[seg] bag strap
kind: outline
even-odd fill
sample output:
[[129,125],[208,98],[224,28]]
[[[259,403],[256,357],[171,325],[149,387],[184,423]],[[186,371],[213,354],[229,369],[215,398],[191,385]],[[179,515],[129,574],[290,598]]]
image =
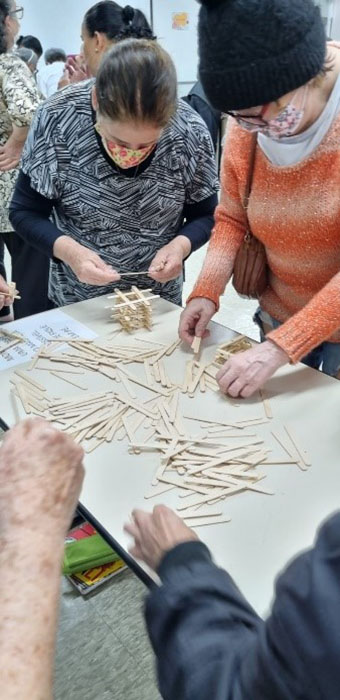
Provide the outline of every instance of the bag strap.
[[250,148],[249,165],[247,177],[243,204],[247,220],[247,228],[249,232],[250,230],[247,211],[250,197],[255,163],[257,144],[257,132],[252,135],[251,145]]

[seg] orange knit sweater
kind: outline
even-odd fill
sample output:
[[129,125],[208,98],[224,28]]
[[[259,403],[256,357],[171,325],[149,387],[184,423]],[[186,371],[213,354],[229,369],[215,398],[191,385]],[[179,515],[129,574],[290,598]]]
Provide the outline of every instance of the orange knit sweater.
[[[265,244],[269,268],[269,286],[261,299],[261,307],[277,320],[284,322],[281,327],[269,333],[268,337],[288,353],[291,362],[297,362],[322,341],[340,342],[340,115],[338,115],[326,136],[313,154],[297,165],[286,167],[272,166],[258,145],[248,213],[252,233]],[[244,236],[246,222],[242,205],[248,168],[251,135],[233,121],[228,131],[222,167],[222,196],[215,214],[215,225],[204,265],[190,298],[203,297],[210,299],[218,306],[219,298],[231,276],[235,257]]]

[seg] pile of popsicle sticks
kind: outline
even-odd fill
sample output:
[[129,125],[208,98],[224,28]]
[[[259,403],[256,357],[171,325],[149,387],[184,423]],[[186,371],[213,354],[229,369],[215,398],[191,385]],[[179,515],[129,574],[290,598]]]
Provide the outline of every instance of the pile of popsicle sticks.
[[[91,371],[99,372],[110,379],[110,389],[89,394],[86,385],[78,387],[87,390],[86,394],[60,398],[49,396],[43,383],[33,378],[31,372],[15,371],[12,377],[12,398],[18,419],[20,403],[27,414],[40,415],[70,435],[89,452],[115,440],[128,440],[130,454],[135,455],[151,451],[159,454],[159,462],[146,498],[155,498],[168,491],[175,489],[179,495],[178,512],[188,524],[195,527],[226,522],[231,518],[223,512],[223,500],[245,491],[272,495],[271,491],[261,484],[266,475],[263,469],[276,464],[293,464],[305,471],[311,463],[306,451],[301,448],[291,429],[286,426],[277,426],[264,438],[257,432],[259,426],[271,427],[272,410],[264,391],[260,396],[261,415],[254,418],[236,415],[240,410],[235,411],[235,420],[217,420],[189,415],[191,411],[182,410],[183,393],[195,398],[198,391],[219,390],[215,377],[220,365],[216,362],[198,362],[197,355],[185,363],[183,380],[176,383],[169,375],[165,359],[177,351],[180,340],[164,345],[142,338],[134,337],[133,344],[127,345],[117,337],[113,339],[107,337],[96,341],[66,341],[53,342],[41,349],[30,365],[34,372],[48,371],[63,381],[78,385],[73,376]],[[271,457],[273,440],[280,455]],[[201,429],[200,434],[192,434],[190,426],[197,430],[197,422]],[[126,366],[134,363],[140,371]],[[147,398],[140,398],[141,389]]]
[[271,431],[271,435],[283,450],[283,454],[274,459],[270,457],[271,449],[257,433],[247,432],[262,424],[271,422],[266,418],[257,418],[230,423],[190,417],[190,420],[198,421],[205,431],[198,436],[183,435],[175,437],[157,430],[157,435],[152,442],[142,443],[130,442],[130,450],[139,451],[155,451],[159,454],[160,462],[151,484],[152,488],[144,498],[158,497],[166,492],[177,489],[180,500],[177,506],[177,511],[190,526],[196,527],[230,521],[230,517],[223,513],[221,502],[230,497],[245,491],[249,491],[269,495],[275,494],[259,483],[267,476],[260,467],[269,467],[275,465],[295,464],[303,470],[307,469],[311,464],[307,453],[299,447],[292,431],[285,426],[283,434]]

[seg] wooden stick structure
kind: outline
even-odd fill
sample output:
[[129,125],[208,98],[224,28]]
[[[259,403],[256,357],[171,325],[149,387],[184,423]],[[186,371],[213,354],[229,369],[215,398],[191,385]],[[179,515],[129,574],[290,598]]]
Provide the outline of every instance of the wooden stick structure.
[[127,332],[130,333],[141,328],[145,328],[151,331],[152,325],[152,308],[150,302],[160,296],[154,295],[145,296],[149,290],[142,291],[133,286],[130,293],[125,293],[118,289],[115,289],[115,295],[108,297],[115,300],[115,305],[112,309],[113,313],[111,317],[118,321],[123,329]]
[[232,355],[252,348],[252,344],[246,336],[242,335],[232,341],[219,345],[216,353],[215,360],[219,365],[224,364],[228,358]]
[[198,337],[195,336],[193,341],[191,345],[191,349],[193,350],[194,354],[198,354],[199,353],[202,340],[202,338]]

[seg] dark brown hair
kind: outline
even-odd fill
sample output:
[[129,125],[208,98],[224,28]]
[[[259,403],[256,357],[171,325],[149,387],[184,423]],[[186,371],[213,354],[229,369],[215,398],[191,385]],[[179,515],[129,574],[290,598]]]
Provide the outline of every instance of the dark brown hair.
[[128,5],[123,8],[115,2],[111,0],[102,0],[89,9],[85,15],[84,22],[87,31],[90,37],[94,36],[96,32],[102,33],[106,35],[108,39],[117,41],[128,38],[136,38],[155,39],[152,30],[143,13],[139,10]]
[[98,107],[100,115],[116,121],[148,122],[163,128],[169,121],[175,112],[177,104],[177,79],[175,67],[171,58],[156,42],[139,39],[130,39],[118,43],[104,56],[97,75],[96,84]]
[[7,53],[7,35],[5,25],[5,21],[6,17],[10,14],[11,8],[11,0],[0,0],[0,54]]

